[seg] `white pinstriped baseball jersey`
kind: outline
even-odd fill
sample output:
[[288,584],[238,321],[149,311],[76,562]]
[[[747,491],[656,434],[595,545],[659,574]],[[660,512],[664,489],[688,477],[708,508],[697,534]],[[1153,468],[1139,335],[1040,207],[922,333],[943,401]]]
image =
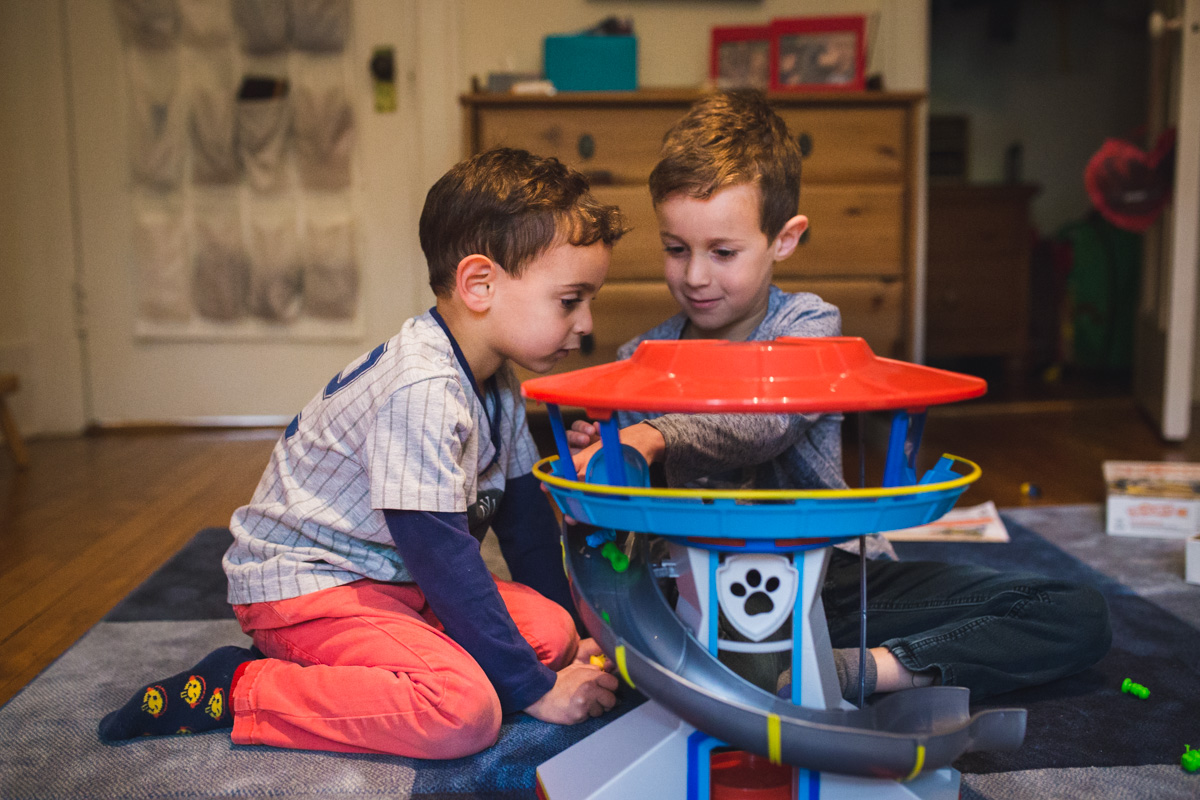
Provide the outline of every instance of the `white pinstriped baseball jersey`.
[[537,457],[516,380],[507,364],[498,373],[484,403],[439,317],[431,311],[407,321],[396,336],[350,364],[304,407],[273,449],[269,463],[250,503],[234,512],[230,525],[235,540],[222,561],[229,581],[228,602],[239,604],[286,599],[366,578],[396,582],[412,580],[394,546],[381,509],[468,513],[473,533],[481,537],[508,480],[528,473]]

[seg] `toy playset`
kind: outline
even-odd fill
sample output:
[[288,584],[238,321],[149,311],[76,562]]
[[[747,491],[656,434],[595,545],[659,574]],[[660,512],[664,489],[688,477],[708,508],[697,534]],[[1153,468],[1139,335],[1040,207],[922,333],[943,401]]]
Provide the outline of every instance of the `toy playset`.
[[[547,404],[559,456],[543,459],[534,469],[564,514],[584,524],[565,528],[564,557],[582,620],[626,681],[650,699],[538,768],[539,795],[550,800],[703,800],[722,798],[958,798],[960,776],[949,764],[966,751],[1018,748],[1024,737],[1025,710],[1000,708],[970,715],[966,688],[930,687],[891,693],[857,707],[842,699],[820,596],[830,546],[862,535],[926,524],[942,516],[981,472],[973,462],[948,454],[918,477],[917,454],[927,407],[982,396],[987,385],[976,378],[875,356],[862,339],[842,337],[761,342],[648,341],[628,360],[527,381],[524,396]],[[650,486],[646,464],[634,450],[620,445],[615,410],[673,413],[806,413],[890,411],[894,412],[881,487],[828,490],[659,489]],[[720,662],[721,652],[788,654],[791,686],[777,695],[752,684]],[[602,448],[580,479],[567,444],[561,406],[578,407],[600,423]],[[649,538],[665,538],[670,556],[650,558]],[[673,577],[679,598],[670,606],[658,584]],[[719,617],[740,634],[735,640],[720,635]]]

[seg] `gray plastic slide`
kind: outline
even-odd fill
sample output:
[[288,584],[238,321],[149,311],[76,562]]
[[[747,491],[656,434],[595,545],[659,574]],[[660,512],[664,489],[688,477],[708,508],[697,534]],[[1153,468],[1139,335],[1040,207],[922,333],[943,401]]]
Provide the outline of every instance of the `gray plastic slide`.
[[595,548],[587,547],[581,527],[568,527],[566,544],[567,564],[576,603],[585,624],[605,652],[613,657],[622,645],[626,672],[636,688],[689,724],[741,750],[770,756],[769,728],[778,731],[776,745],[782,762],[806,769],[870,777],[901,779],[946,766],[964,753],[981,750],[1014,750],[1023,742],[1026,718],[1025,709],[994,709],[971,715],[968,708],[969,690],[959,687],[928,687],[889,694],[861,709],[820,710],[797,706],[764,691],[737,676],[694,639],[664,599],[647,564],[643,535],[626,571],[618,574]]

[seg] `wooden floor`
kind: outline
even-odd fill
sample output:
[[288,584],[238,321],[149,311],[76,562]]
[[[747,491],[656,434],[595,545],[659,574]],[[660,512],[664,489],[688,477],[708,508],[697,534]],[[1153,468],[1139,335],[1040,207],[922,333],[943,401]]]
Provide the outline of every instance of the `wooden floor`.
[[[242,432],[125,433],[30,441],[31,467],[20,473],[0,450],[0,704],[8,700],[202,527],[226,525],[233,510],[250,498],[279,430]],[[1099,466],[1104,459],[1200,461],[1200,434],[1183,445],[1164,445],[1127,399],[982,404],[932,410],[926,428],[920,469],[944,451],[980,462],[985,474],[959,502],[972,504],[991,499],[999,506],[1101,502],[1105,494]],[[865,424],[869,471],[876,468],[881,425]],[[847,446],[847,476],[857,476],[856,444]],[[1037,500],[1021,494],[1023,482],[1040,488]],[[868,471],[868,484],[878,485],[878,476]]]

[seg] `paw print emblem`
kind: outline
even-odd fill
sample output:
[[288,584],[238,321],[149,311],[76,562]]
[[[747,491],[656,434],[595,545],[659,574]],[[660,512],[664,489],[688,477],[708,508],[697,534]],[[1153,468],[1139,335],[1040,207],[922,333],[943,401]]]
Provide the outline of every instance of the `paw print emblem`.
[[717,589],[720,605],[726,617],[736,630],[752,641],[760,641],[776,631],[792,611],[798,588],[798,573],[789,558],[773,554],[741,554],[728,557],[716,572]]

